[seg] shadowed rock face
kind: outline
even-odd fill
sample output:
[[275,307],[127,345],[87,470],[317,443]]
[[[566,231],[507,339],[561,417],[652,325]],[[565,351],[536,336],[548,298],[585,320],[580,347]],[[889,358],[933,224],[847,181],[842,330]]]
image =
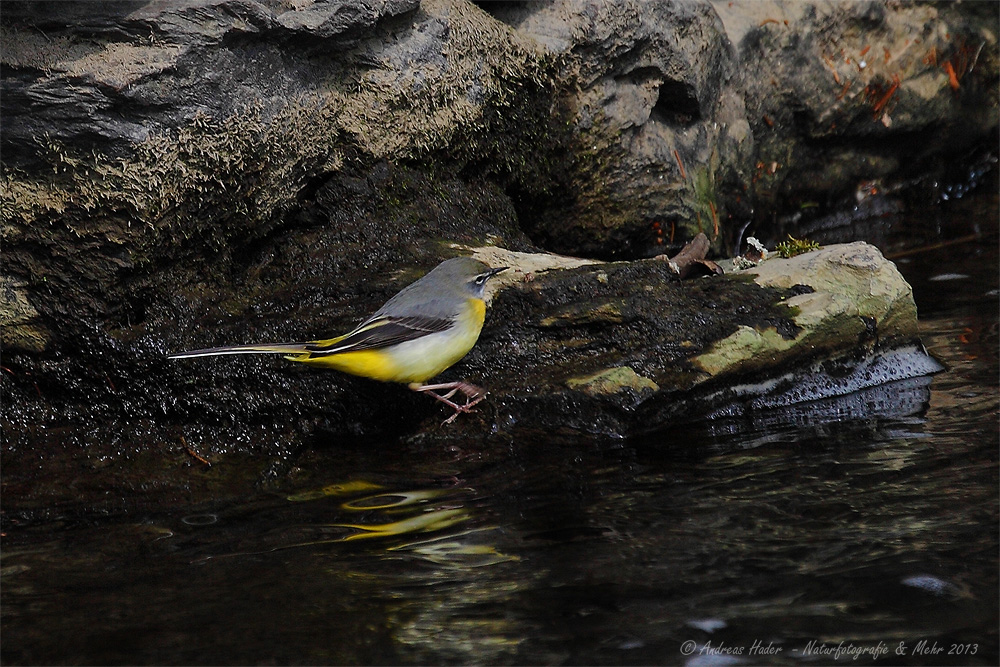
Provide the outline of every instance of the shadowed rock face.
[[901,5],[881,2],[731,3],[719,0],[713,3],[737,52],[738,78],[755,141],[757,165],[752,179],[756,205],[760,210],[782,212],[833,207],[873,188],[882,189],[929,174],[942,180],[960,157],[996,131],[997,50],[996,9],[981,5],[963,10],[953,3]]
[[37,166],[47,160],[40,138],[86,153],[90,148],[118,156],[130,155],[136,143],[187,125],[198,115],[218,120],[257,113],[268,120],[310,91],[322,91],[350,59],[323,57],[321,49],[345,53],[383,20],[413,12],[420,4],[414,0],[393,0],[370,6],[364,3],[305,2],[295,5],[273,0],[186,0],[179,2],[151,2],[135,1],[74,3],[41,1],[5,3],[4,22],[5,109],[4,162],[11,166]]
[[729,218],[747,218],[750,211],[745,185],[751,177],[753,140],[740,93],[734,84],[738,64],[719,18],[709,3],[571,2],[509,3],[492,10],[493,14],[559,57],[559,80],[574,82],[564,95],[575,149],[566,173],[568,201],[539,202],[539,209],[525,212],[531,233],[546,247],[565,252],[615,258],[655,254],[654,249],[706,232],[721,247]]
[[781,239],[768,228],[775,217],[814,216],[858,205],[856,200],[932,174],[939,180],[981,142],[996,136],[997,58],[996,11],[981,5],[965,11],[954,5],[865,2],[774,2],[582,3],[570,0],[547,3],[504,3],[489,11],[560,58],[559,80],[574,82],[563,95],[575,147],[565,175],[568,197],[521,212],[531,234],[549,248],[614,258],[655,254],[704,230],[718,248],[736,249],[742,225],[753,221],[758,236]]
[[[402,200],[386,181],[368,177],[383,163],[421,160],[421,168],[441,175],[428,181],[428,193],[447,198],[457,182],[449,174],[474,161],[503,182],[515,169],[529,176],[535,169],[514,146],[549,123],[547,107],[538,105],[539,65],[509,31],[487,15],[464,3],[387,3],[375,14],[363,4],[301,3],[290,17],[287,4],[231,0],[214,2],[107,4],[78,26],[72,16],[27,3],[4,11],[4,196],[5,284],[22,306],[3,314],[5,344],[36,350],[89,335],[84,318],[108,324],[147,299],[136,294],[135,282],[163,283],[184,258],[201,257],[204,272],[223,267],[209,257],[230,251],[237,254],[267,249],[288,228],[307,244],[313,224],[350,225],[352,197],[369,195],[387,202]],[[367,237],[367,254],[407,253],[393,229],[375,235],[364,225],[341,230],[347,237]],[[444,227],[424,232],[427,237],[464,240]],[[489,51],[466,57],[480,41],[492,45]],[[445,209],[449,203],[436,199],[422,210]],[[474,196],[481,186],[472,183],[461,197]],[[236,295],[243,289],[234,284],[218,288]]]

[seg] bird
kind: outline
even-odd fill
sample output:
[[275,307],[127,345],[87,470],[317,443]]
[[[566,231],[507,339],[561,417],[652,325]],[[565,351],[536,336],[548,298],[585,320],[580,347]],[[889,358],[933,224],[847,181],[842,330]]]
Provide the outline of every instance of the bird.
[[[461,413],[475,412],[472,408],[485,398],[487,391],[465,381],[430,384],[426,383],[463,358],[477,342],[484,324],[486,307],[484,293],[487,281],[509,267],[492,268],[470,257],[455,257],[442,262],[421,278],[401,290],[368,318],[348,333],[334,338],[299,342],[238,345],[193,350],[168,354],[169,359],[179,359],[240,354],[280,354],[289,360],[327,368],[380,381],[406,384],[411,390],[432,396],[455,411],[444,423],[451,423]],[[465,396],[464,404],[452,399],[458,392]]]

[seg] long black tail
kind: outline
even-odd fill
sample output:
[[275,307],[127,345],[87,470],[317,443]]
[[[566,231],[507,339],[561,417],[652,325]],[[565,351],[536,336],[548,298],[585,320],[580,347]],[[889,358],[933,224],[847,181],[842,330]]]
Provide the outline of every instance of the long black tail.
[[258,344],[217,347],[179,352],[168,355],[169,359],[179,359],[201,357],[243,354],[280,354],[294,356],[305,354],[309,354],[308,343],[277,343],[273,344]]

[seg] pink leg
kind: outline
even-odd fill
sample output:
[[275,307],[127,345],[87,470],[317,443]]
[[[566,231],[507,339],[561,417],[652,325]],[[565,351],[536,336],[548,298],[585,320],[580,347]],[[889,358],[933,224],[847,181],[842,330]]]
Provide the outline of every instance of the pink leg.
[[[456,411],[444,423],[452,423],[460,413],[469,413],[475,411],[471,408],[486,398],[487,392],[481,388],[462,381],[456,382],[428,385],[421,385],[417,383],[410,383],[409,388],[415,391],[428,394]],[[465,404],[459,404],[449,399],[460,391],[466,398]],[[451,390],[442,395],[435,392],[440,390]]]

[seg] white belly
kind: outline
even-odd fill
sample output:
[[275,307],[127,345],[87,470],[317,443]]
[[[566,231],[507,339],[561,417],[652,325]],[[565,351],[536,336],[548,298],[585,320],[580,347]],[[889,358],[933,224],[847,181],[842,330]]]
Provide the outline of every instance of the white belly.
[[464,357],[472,348],[478,339],[482,325],[472,322],[473,326],[457,327],[467,331],[461,332],[452,330],[430,334],[417,339],[400,343],[387,352],[399,370],[395,381],[404,382],[424,382],[438,375]]

